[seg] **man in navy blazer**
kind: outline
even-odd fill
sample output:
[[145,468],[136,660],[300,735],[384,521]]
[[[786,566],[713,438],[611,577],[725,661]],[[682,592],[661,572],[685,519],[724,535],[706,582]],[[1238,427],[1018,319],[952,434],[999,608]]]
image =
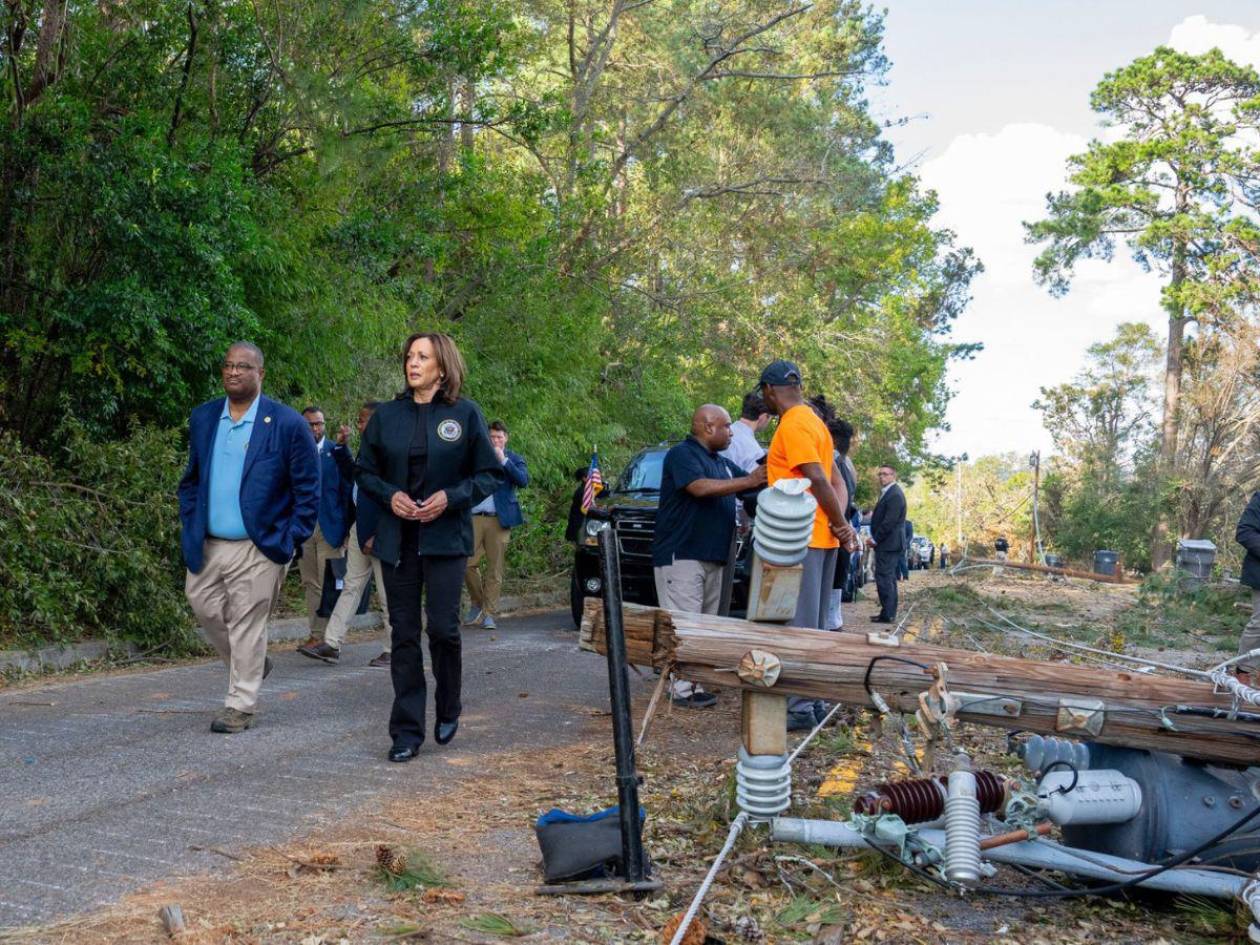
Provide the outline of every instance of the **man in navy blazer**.
[[[525,522],[515,491],[528,485],[529,479],[526,461],[518,454],[506,449],[508,432],[504,422],[496,420],[489,424],[489,438],[504,472],[503,482],[496,490],[473,508],[474,548],[466,567],[465,580],[471,603],[465,622],[469,624],[481,623],[485,629],[496,629],[505,559],[511,530]],[[485,562],[484,579],[479,567],[484,556]]]
[[263,352],[250,342],[237,342],[229,348],[221,368],[225,395],[195,408],[189,420],[189,462],[178,487],[187,598],[208,639],[229,668],[229,685],[224,709],[212,720],[212,732],[238,733],[252,726],[260,683],[268,672],[266,622],[296,549],[313,534],[318,513],[320,473],[314,443],[306,423],[296,411],[262,395]]
[[342,469],[350,458],[348,447],[343,443],[334,444],[326,435],[324,413],[318,406],[308,406],[301,413],[310,430],[319,459],[320,477],[320,494],[318,518],[314,533],[303,546],[299,566],[308,618],[308,638],[296,649],[304,654],[323,643],[328,617],[319,614],[327,562],[344,557],[346,541],[353,518],[351,508],[351,479],[342,475]]
[[[370,660],[368,666],[388,669],[391,662],[390,620],[380,560],[372,552],[381,507],[371,495],[352,485],[350,510],[352,523],[346,545],[346,569],[342,591],[328,620],[323,641],[314,645],[304,644],[299,650],[303,655],[332,664],[337,663],[347,632],[350,618],[356,613],[369,580],[374,577],[383,610],[384,624],[382,653]],[[349,428],[342,426],[338,434],[338,445],[344,448],[333,453],[343,481],[354,483],[355,463],[348,450]],[[357,428],[361,437],[378,404],[375,400],[363,403],[358,415]]]

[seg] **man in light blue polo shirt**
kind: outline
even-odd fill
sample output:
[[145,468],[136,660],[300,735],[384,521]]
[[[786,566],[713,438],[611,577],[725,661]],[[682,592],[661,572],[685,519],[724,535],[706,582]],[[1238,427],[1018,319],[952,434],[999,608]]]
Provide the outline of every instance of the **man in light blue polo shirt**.
[[243,415],[237,421],[231,417],[231,401],[225,398],[216,431],[210,472],[208,533],[215,538],[237,541],[248,538],[240,506],[240,493],[247,449],[258,409],[258,396],[256,395]]
[[266,654],[268,617],[294,550],[312,534],[318,512],[320,473],[311,433],[299,413],[262,395],[263,353],[253,344],[239,341],[228,350],[221,368],[225,398],[204,403],[193,411],[189,423],[189,462],[178,487],[187,598],[210,643],[229,668],[229,685],[224,709],[211,721],[212,732],[239,733],[252,726],[260,685],[271,666]]

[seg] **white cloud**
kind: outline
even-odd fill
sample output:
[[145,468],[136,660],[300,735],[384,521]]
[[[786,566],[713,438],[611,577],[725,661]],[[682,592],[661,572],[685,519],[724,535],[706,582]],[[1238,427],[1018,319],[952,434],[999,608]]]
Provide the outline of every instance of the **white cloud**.
[[[974,247],[987,269],[973,284],[973,300],[956,324],[955,335],[959,340],[984,342],[985,350],[972,361],[954,366],[950,379],[956,395],[946,416],[953,429],[939,437],[933,447],[944,452],[978,454],[1051,447],[1038,413],[1029,407],[1041,388],[1064,382],[1082,368],[1087,346],[1111,336],[1116,325],[1125,321],[1146,321],[1163,337],[1167,322],[1159,304],[1160,278],[1142,271],[1121,245],[1112,262],[1089,261],[1078,266],[1068,296],[1056,300],[1034,283],[1032,263],[1040,247],[1025,245],[1022,223],[1043,217],[1046,193],[1066,188],[1066,158],[1085,149],[1087,138],[1043,124],[1011,122],[992,134],[963,134],[954,138],[943,153],[921,166],[922,181],[940,194],[940,222],[956,231],[961,243]],[[1193,14],[1172,28],[1167,44],[1193,55],[1218,47],[1233,61],[1260,67],[1260,32]],[[1098,127],[1095,134],[1104,140],[1116,140],[1124,129]]]
[[1039,219],[1045,213],[1045,194],[1065,187],[1066,159],[1085,148],[1086,139],[1042,124],[1009,124],[994,134],[966,134],[955,138],[940,156],[921,167],[923,183],[937,191],[941,200],[940,222],[957,231],[960,242],[974,247],[987,268],[973,285],[973,300],[956,324],[957,339],[983,341],[986,349],[971,362],[956,365],[950,375],[956,394],[947,416],[952,428],[933,445],[942,452],[978,454],[1051,447],[1038,415],[1030,406],[1041,388],[1066,381],[1082,367],[1086,347],[1110,336],[1119,322],[1141,320],[1161,330],[1165,322],[1159,307],[1159,278],[1143,272],[1121,249],[1111,263],[1092,261],[1079,266],[1068,296],[1056,300],[1034,282],[1032,264],[1040,247],[1025,244],[1022,222]]
[[1230,59],[1241,64],[1260,66],[1260,32],[1253,32],[1240,25],[1211,23],[1204,15],[1192,15],[1173,27],[1167,44],[1183,52],[1197,55],[1217,47]]

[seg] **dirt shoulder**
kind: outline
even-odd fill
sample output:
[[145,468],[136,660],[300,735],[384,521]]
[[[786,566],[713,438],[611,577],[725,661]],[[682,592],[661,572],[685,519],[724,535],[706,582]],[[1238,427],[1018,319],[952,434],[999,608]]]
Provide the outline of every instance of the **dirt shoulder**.
[[[167,941],[156,914],[163,904],[180,903],[190,928],[177,941],[199,945],[425,942],[656,942],[669,919],[684,910],[726,835],[734,810],[734,763],[739,727],[738,694],[724,691],[714,710],[661,712],[638,756],[648,814],[647,847],[666,889],[643,901],[614,897],[537,897],[532,891],[541,876],[532,820],[551,806],[585,813],[616,802],[609,716],[592,708],[568,745],[540,752],[529,748],[480,759],[451,785],[346,810],[336,822],[284,846],[248,849],[225,875],[173,879],[146,889],[106,911],[90,913],[59,925],[0,933],[0,941],[18,943],[146,943]],[[1239,926],[1227,906],[1142,899],[1043,901],[954,898],[873,856],[771,844],[761,828],[744,832],[704,906],[710,942],[1057,943],[1143,943],[1237,941]],[[825,730],[801,756],[794,770],[794,814],[844,817],[856,792],[905,773],[894,732],[852,712],[843,724]],[[1133,606],[1120,595],[1057,587],[1047,593],[987,577],[972,591],[1010,600],[1025,618],[1034,613],[1044,624],[1064,613],[1105,622]],[[957,579],[919,573],[908,588],[914,632],[960,638],[985,631],[968,625],[957,601],[936,599],[963,586]],[[959,735],[981,767],[1014,771],[1002,733],[970,728]],[[404,854],[422,881],[415,889],[391,891],[376,863],[382,844]],[[1032,889],[1033,880],[1002,870],[995,883]],[[867,601],[846,609],[846,620],[860,624],[873,609]],[[646,707],[642,699],[635,707],[636,724]]]

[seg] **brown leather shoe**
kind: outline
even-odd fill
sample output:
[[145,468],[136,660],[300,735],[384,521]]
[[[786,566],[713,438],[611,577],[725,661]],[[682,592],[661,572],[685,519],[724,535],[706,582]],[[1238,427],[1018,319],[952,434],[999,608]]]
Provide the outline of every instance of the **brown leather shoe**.
[[301,652],[303,648],[315,646],[322,642],[321,640],[312,635],[296,647],[297,651]]
[[247,730],[252,726],[255,715],[231,708],[224,708],[212,721],[210,728],[211,732],[227,734],[237,733]]
[[376,668],[389,668],[391,665],[391,654],[388,652],[382,652],[381,654],[369,661],[368,666]]

